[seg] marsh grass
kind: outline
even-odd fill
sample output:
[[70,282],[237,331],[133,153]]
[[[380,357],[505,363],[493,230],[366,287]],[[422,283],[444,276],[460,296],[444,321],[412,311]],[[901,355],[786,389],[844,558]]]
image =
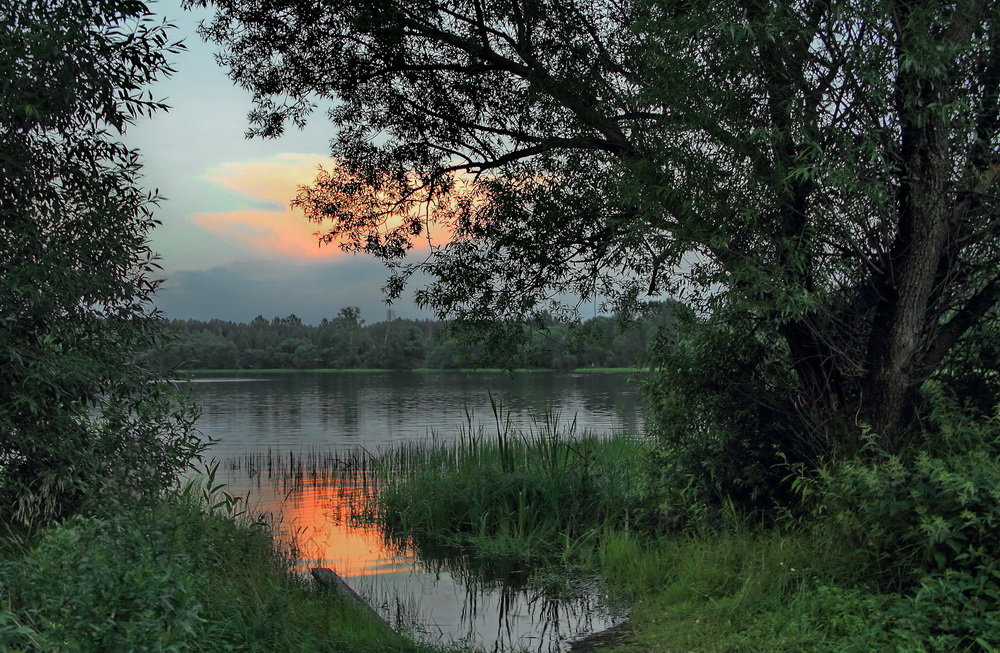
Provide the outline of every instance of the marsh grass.
[[245,368],[221,368],[219,369],[182,369],[177,371],[185,374],[198,375],[238,375],[271,374],[329,373],[387,373],[395,371],[387,368],[313,368],[309,369],[287,368],[263,368],[259,369]]
[[547,412],[526,428],[516,427],[495,401],[493,430],[468,424],[455,442],[433,441],[384,453],[374,462],[381,487],[371,513],[391,538],[417,549],[425,560],[441,559],[446,566],[466,565],[465,574],[485,578],[507,574],[536,582],[550,570],[570,568],[600,573],[614,595],[631,603],[631,639],[617,645],[627,651],[865,651],[887,644],[885,610],[900,597],[864,586],[864,579],[851,572],[857,558],[853,545],[823,523],[788,521],[779,526],[751,523],[731,504],[723,507],[721,523],[669,533],[650,527],[649,516],[658,505],[643,482],[650,442],[625,435],[602,437],[577,432],[576,425]]
[[663,651],[869,651],[889,645],[883,628],[886,608],[899,597],[875,592],[844,576],[843,569],[853,557],[850,547],[821,531],[762,529],[731,518],[725,530],[667,538],[639,538],[618,533],[605,539],[596,557],[609,586],[628,597],[633,607],[631,616],[633,639],[624,650]]
[[[186,374],[199,375],[217,375],[221,374],[244,375],[251,375],[255,373],[279,374],[320,373],[392,373],[399,372],[432,373],[455,373],[466,374],[489,373],[524,373],[567,372],[556,368],[441,368],[418,367],[405,370],[398,370],[387,368],[311,368],[307,369],[291,368],[259,368],[182,369],[178,371]],[[572,373],[616,373],[637,372],[639,368],[631,367],[582,367],[568,371]]]
[[490,428],[476,422],[470,413],[456,440],[433,439],[423,443],[404,445],[380,454],[374,462],[380,488],[369,515],[382,525],[388,536],[417,549],[425,559],[435,559],[447,551],[472,550],[477,564],[491,564],[510,571],[546,559],[572,560],[578,552],[595,546],[606,531],[630,531],[637,502],[640,474],[636,465],[646,445],[637,438],[624,435],[604,437],[578,432],[576,421],[564,422],[557,412],[546,411],[525,426],[516,426],[501,404],[491,397],[493,423]]
[[[456,546],[450,537],[444,541],[428,538],[421,544],[419,568],[454,578],[455,587],[464,594],[463,613],[474,623],[480,610],[503,623],[519,623],[526,618],[535,622],[543,634],[554,628],[572,628],[593,621],[603,625],[619,606],[607,602],[606,589],[594,572],[578,569],[538,570],[535,558],[500,552],[491,539],[488,553]],[[314,484],[333,500],[325,503],[327,515],[334,521],[359,520],[362,527],[370,527],[378,506],[378,493],[385,485],[378,470],[387,471],[390,456],[397,466],[417,449],[391,452],[387,448],[373,456],[359,450],[326,451],[317,449],[292,452],[261,452],[242,456],[228,462],[231,469],[259,480],[272,491],[292,493],[305,492]],[[448,641],[455,633],[436,632],[431,608],[420,604],[420,593],[413,594],[392,584],[368,583],[362,580],[357,589],[403,632],[409,632],[422,641]],[[413,553],[413,540],[390,529],[386,534],[387,555]],[[519,464],[511,440],[505,437],[506,469],[515,469]],[[483,646],[493,645],[488,629],[483,632],[470,633],[468,637],[477,640],[484,635]],[[350,490],[340,496],[338,481]],[[442,442],[429,440],[427,447],[440,447]],[[513,435],[514,428],[508,424],[506,432]]]

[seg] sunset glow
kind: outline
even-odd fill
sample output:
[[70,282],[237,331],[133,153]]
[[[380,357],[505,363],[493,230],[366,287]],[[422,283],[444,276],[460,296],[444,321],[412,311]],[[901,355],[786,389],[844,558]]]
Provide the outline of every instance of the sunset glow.
[[203,178],[211,183],[257,203],[264,202],[271,206],[267,208],[250,208],[218,213],[197,213],[192,219],[199,226],[215,234],[249,246],[258,252],[278,258],[313,259],[330,259],[343,254],[336,245],[319,247],[317,235],[317,225],[310,223],[300,211],[288,207],[300,186],[311,184],[321,165],[332,166],[332,159],[316,154],[281,153],[263,160],[224,163],[209,169]]
[[281,516],[280,530],[294,540],[298,553],[300,571],[307,572],[310,567],[321,566],[330,568],[343,577],[366,576],[412,569],[416,558],[410,553],[401,554],[386,544],[378,527],[372,524],[361,524],[351,518],[351,510],[362,502],[371,487],[365,487],[357,478],[323,470],[315,470],[292,479],[280,472],[278,477],[271,477],[249,491],[252,510]]
[[[210,168],[201,178],[216,186],[232,192],[254,204],[266,203],[264,208],[257,207],[224,212],[198,213],[192,217],[193,222],[211,233],[247,246],[269,258],[314,260],[335,258],[344,254],[336,242],[324,245],[319,245],[319,234],[324,232],[323,226],[309,221],[301,210],[291,208],[290,203],[301,187],[311,185],[322,167],[328,171],[336,170],[337,160],[317,154],[283,153],[261,160],[224,163]],[[426,234],[414,242],[415,251],[428,250],[430,243],[439,244],[447,241],[446,230],[442,228],[430,228],[430,242]]]

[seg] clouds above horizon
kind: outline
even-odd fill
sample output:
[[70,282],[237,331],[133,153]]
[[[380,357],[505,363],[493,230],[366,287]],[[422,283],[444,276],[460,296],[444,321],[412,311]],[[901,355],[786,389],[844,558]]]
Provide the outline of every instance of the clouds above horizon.
[[335,317],[340,308],[347,306],[359,306],[363,320],[374,322],[385,319],[389,308],[394,316],[408,318],[429,317],[428,313],[417,308],[409,292],[387,308],[381,289],[387,276],[384,265],[372,259],[347,255],[332,261],[315,261],[307,263],[271,262],[239,263],[203,270],[182,270],[171,273],[154,298],[155,305],[169,318],[209,320],[213,318],[246,322],[261,314],[267,318],[295,314],[308,323],[317,323],[324,317]]
[[322,226],[309,222],[300,210],[292,209],[290,203],[300,187],[313,181],[321,165],[329,167],[334,160],[318,154],[282,152],[263,159],[234,162],[225,162],[212,167],[199,177],[204,181],[237,195],[242,207],[229,211],[196,213],[190,220],[197,226],[223,239],[248,246],[257,258],[279,260],[330,259],[344,255],[336,245],[319,247],[317,233]]
[[[177,73],[156,83],[150,91],[173,108],[139,120],[126,134],[126,144],[143,152],[143,185],[165,196],[155,212],[162,224],[150,234],[153,249],[160,254],[165,281],[154,301],[171,318],[249,320],[259,314],[269,317],[294,313],[309,322],[333,315],[343,306],[359,306],[366,320],[376,321],[386,317],[381,291],[387,273],[379,262],[346,255],[335,245],[320,247],[314,234],[322,228],[288,207],[299,185],[312,183],[320,165],[330,165],[332,159],[322,155],[335,133],[323,116],[327,107],[321,104],[305,129],[289,129],[280,139],[244,138],[253,95],[233,84],[214,60],[215,48],[196,35],[197,23],[212,16],[211,8],[195,6],[183,11],[179,0],[161,0],[150,7],[177,28],[172,37],[186,39],[188,48],[170,58]],[[402,317],[422,315],[409,300],[401,299],[392,309]]]

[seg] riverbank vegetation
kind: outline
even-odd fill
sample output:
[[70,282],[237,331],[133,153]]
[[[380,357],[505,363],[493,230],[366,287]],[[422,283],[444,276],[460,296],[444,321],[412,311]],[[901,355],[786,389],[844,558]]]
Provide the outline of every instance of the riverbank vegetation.
[[[559,296],[606,302],[626,311],[648,296],[682,296],[688,309],[648,352],[647,427],[655,446],[648,463],[646,519],[652,526],[624,582],[636,590],[639,650],[699,648],[993,650],[1000,646],[995,407],[1000,399],[1000,227],[997,195],[1000,143],[1000,2],[908,0],[609,2],[582,0],[494,3],[463,0],[390,3],[385,9],[350,0],[332,5],[306,0],[247,11],[245,0],[207,0],[218,11],[202,32],[220,46],[232,79],[255,92],[254,131],[268,137],[308,120],[318,102],[333,102],[331,153],[337,160],[292,202],[325,231],[319,240],[386,261],[390,297],[418,279],[417,301],[456,322],[504,324],[546,313]],[[501,515],[520,494],[544,487],[531,467],[490,476],[492,488],[509,480],[516,493],[494,495]],[[418,536],[464,528],[465,506],[455,505],[457,524],[414,523]],[[668,589],[643,586],[645,572],[665,580]],[[537,502],[563,506],[557,487]],[[557,523],[536,528],[576,535]]]
[[213,652],[225,650],[258,651],[426,651],[334,594],[319,591],[294,569],[294,550],[275,541],[270,525],[232,508],[240,506],[219,492],[206,496],[193,485],[178,493],[169,493],[152,502],[125,502],[88,514],[78,514],[31,532],[8,530],[0,560],[0,580],[4,593],[0,609],[0,649],[7,651],[74,651],[183,650]]
[[[210,0],[218,15],[203,28],[235,81],[254,94],[254,133],[273,137],[329,100],[337,162],[293,201],[346,250],[378,256],[390,264],[389,295],[397,298],[409,280],[428,279],[416,301],[488,343],[531,341],[525,322],[558,341],[570,333],[550,320],[561,296],[606,303],[628,316],[655,295],[673,295],[670,329],[617,333],[647,349],[647,441],[512,433],[500,422],[495,443],[470,433],[458,448],[404,449],[388,459],[384,494],[371,513],[392,536],[431,552],[451,548],[481,559],[592,566],[634,602],[632,650],[994,650],[1000,646],[1000,421],[998,155],[1000,148],[1000,2],[888,0],[771,3],[547,0],[530,3]],[[347,608],[299,583],[265,527],[227,515],[177,487],[201,452],[193,408],[145,364],[162,331],[150,301],[157,267],[147,239],[157,198],[139,188],[139,155],[114,138],[138,117],[163,108],[143,91],[178,49],[140,1],[0,3],[0,272],[0,643],[13,650],[217,649],[310,650],[415,646],[359,621]],[[298,338],[302,325],[278,322],[275,342],[236,348],[266,352],[252,365],[312,368],[342,354],[378,368],[431,365],[420,324],[372,324],[373,360],[360,360],[361,326],[350,311],[321,329],[327,344]],[[442,349],[434,366],[523,366],[521,362],[480,357],[462,343]],[[221,354],[206,367],[238,367],[218,325],[193,329],[195,346]],[[545,367],[578,367],[570,348],[549,350]],[[615,333],[612,321],[590,321],[601,334]],[[545,349],[514,346],[518,360]]]
[[[969,417],[941,397],[921,434],[919,453],[904,457],[887,452],[874,435],[865,439],[862,457],[809,470],[791,465],[781,466],[795,501],[749,514],[722,491],[709,495],[683,463],[683,452],[636,436],[593,437],[543,421],[536,430],[514,431],[502,422],[495,436],[466,432],[458,443],[405,447],[382,456],[377,465],[385,482],[370,513],[400,545],[412,546],[427,559],[453,560],[495,574],[528,569],[544,574],[568,567],[594,570],[633,605],[627,637],[615,650],[657,651],[724,650],[820,651],[923,650],[993,650],[1000,641],[1000,587],[996,506],[1000,504],[1000,415],[983,419]],[[663,466],[662,457],[675,458],[679,463]]]
[[194,426],[198,409],[142,360],[163,332],[161,320],[151,306],[157,267],[148,242],[157,197],[138,187],[139,156],[116,138],[138,117],[163,108],[144,91],[148,83],[171,72],[166,59],[181,47],[168,39],[168,30],[140,1],[0,2],[0,335],[0,649],[8,651],[88,652],[194,650],[300,651],[417,650],[417,646],[301,581],[291,570],[291,553],[273,540],[269,525],[224,509],[240,505],[211,486],[203,493],[180,484],[205,449]]
[[518,369],[628,368],[635,366],[646,352],[654,332],[674,321],[677,307],[673,302],[652,302],[630,317],[597,316],[575,325],[543,315],[530,324],[479,326],[502,330],[502,337],[485,342],[445,321],[396,319],[366,324],[356,308],[343,308],[335,319],[324,319],[317,325],[304,324],[295,315],[267,320],[259,316],[247,324],[224,321],[167,320],[165,341],[148,356],[151,363],[165,369],[201,370],[270,369]]

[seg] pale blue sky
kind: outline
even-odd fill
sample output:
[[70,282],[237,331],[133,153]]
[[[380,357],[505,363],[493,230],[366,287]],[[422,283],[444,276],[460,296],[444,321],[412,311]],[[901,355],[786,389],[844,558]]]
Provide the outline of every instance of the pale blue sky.
[[[310,323],[335,314],[342,306],[359,306],[368,322],[386,318],[380,291],[386,274],[378,262],[336,253],[335,249],[318,250],[311,233],[318,229],[286,208],[297,184],[308,183],[316,166],[324,162],[333,128],[320,111],[303,131],[291,129],[279,140],[245,139],[246,115],[251,106],[250,94],[234,86],[214,60],[214,49],[195,34],[198,22],[211,16],[207,10],[183,11],[178,0],[152,2],[149,8],[176,25],[174,40],[184,39],[188,50],[172,58],[176,74],[151,88],[156,98],[165,100],[172,110],[142,120],[129,130],[126,141],[143,152],[145,186],[158,189],[165,198],[156,214],[163,224],[152,235],[153,248],[161,254],[166,281],[155,301],[168,317],[207,319],[213,317],[246,322],[260,313],[266,317],[295,313]],[[408,299],[394,303],[392,312],[401,316],[423,316]]]

